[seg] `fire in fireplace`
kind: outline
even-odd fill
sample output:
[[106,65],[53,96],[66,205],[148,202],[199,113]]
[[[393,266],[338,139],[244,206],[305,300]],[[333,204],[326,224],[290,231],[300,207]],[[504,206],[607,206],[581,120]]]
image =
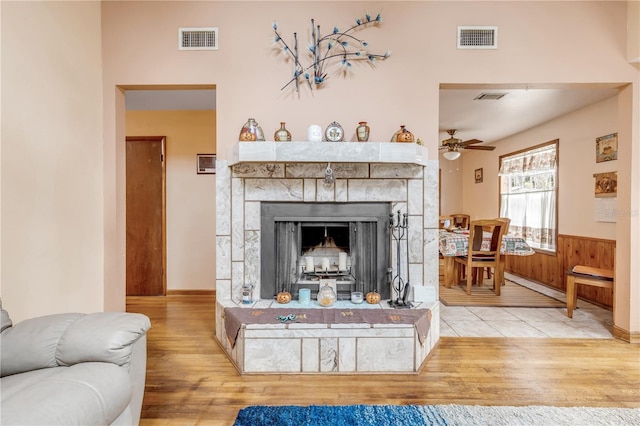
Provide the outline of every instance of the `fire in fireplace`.
[[322,283],[330,282],[335,288],[339,299],[349,299],[352,291],[364,292],[377,291],[383,299],[389,298],[390,290],[388,271],[390,264],[390,251],[389,216],[391,212],[391,203],[290,203],[262,202],[261,207],[261,285],[260,298],[272,300],[279,291],[289,291],[295,299],[300,289],[309,288],[314,298]]

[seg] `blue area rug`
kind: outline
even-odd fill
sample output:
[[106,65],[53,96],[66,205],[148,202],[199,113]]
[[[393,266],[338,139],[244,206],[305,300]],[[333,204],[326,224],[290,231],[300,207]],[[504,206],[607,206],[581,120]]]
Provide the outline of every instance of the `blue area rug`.
[[414,405],[404,406],[382,405],[352,405],[350,406],[251,406],[240,410],[233,426],[370,426],[410,426],[433,425],[466,426],[470,425],[485,426],[489,425],[520,426],[550,426],[568,425],[593,426],[606,425],[613,426],[640,425],[640,409],[620,408],[556,407],[534,406],[518,407],[504,406],[500,407],[484,406],[445,405],[420,406]]

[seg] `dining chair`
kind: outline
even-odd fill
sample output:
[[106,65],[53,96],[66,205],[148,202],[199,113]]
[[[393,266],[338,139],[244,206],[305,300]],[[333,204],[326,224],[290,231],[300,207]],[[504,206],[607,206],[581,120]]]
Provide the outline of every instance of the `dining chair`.
[[[494,268],[493,281],[495,294],[500,296],[500,290],[503,277],[502,276],[504,257],[500,254],[502,239],[505,228],[505,221],[494,219],[485,219],[483,220],[474,220],[470,222],[468,248],[466,256],[457,256],[454,258],[456,273],[463,267],[466,269],[466,293],[471,296],[471,290],[474,279],[474,276],[478,275],[478,286],[482,285],[482,271],[486,268]],[[483,240],[487,232],[488,244],[483,248]]]
[[[441,216],[443,215],[439,216],[439,229],[444,229],[448,227],[452,226],[453,220],[451,216]],[[447,222],[448,220],[448,224],[447,226]]]
[[[502,220],[505,224],[505,228],[503,234],[503,236],[508,234],[510,225],[511,219],[506,217],[499,217],[495,219],[497,220]],[[503,279],[502,284],[500,285],[505,285],[504,278],[504,268],[505,264],[504,260],[501,264],[502,268],[503,268],[501,272]],[[491,268],[487,267],[486,269],[487,279],[491,279]]]
[[453,214],[451,215],[450,215],[452,219],[452,226],[462,229],[469,229],[470,217],[469,215],[463,214]]

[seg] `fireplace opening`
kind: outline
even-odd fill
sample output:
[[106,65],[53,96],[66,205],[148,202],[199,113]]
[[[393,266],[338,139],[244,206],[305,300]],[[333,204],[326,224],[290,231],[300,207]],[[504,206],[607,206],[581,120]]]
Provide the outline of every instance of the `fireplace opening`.
[[312,253],[324,249],[329,252],[333,252],[332,248],[338,251],[344,251],[348,253],[349,249],[349,236],[348,232],[349,222],[322,223],[308,222],[301,222],[302,232],[302,251],[305,253]]
[[309,288],[313,298],[323,284],[330,284],[336,291],[339,300],[349,299],[352,291],[364,292],[378,291],[383,299],[389,298],[390,290],[387,269],[390,265],[389,254],[389,216],[391,207],[389,203],[261,203],[261,285],[260,298],[273,299],[279,291],[289,291],[295,300],[301,288]]

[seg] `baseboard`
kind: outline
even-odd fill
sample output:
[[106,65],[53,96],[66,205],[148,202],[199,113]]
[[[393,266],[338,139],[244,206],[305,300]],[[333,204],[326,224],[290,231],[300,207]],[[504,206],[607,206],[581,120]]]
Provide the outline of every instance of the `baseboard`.
[[207,296],[216,294],[216,290],[166,290],[166,295],[168,296],[181,295],[207,295]]
[[640,344],[640,332],[636,332],[632,333],[619,327],[614,325],[613,328],[613,333],[614,337],[629,343],[634,344]]

